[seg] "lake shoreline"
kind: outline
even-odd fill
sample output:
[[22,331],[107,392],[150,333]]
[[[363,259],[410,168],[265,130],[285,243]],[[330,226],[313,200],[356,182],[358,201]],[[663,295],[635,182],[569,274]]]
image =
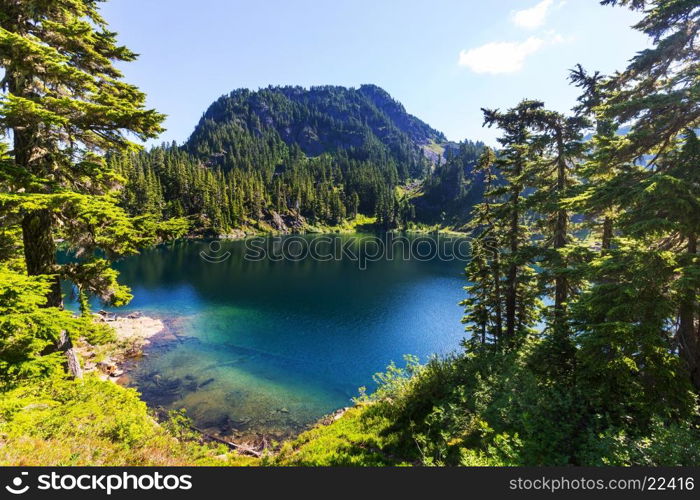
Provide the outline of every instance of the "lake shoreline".
[[113,341],[102,345],[92,345],[86,339],[82,338],[77,341],[77,352],[83,360],[83,369],[85,373],[95,373],[103,380],[107,380],[124,385],[122,378],[127,376],[139,358],[143,357],[145,348],[156,338],[168,334],[167,321],[162,318],[144,315],[138,312],[133,312],[122,316],[104,311],[94,314],[94,321],[108,325],[114,331],[115,337]]
[[[115,331],[116,341],[103,346],[92,346],[83,339],[78,340],[78,351],[83,361],[85,373],[96,373],[100,379],[125,387],[134,389],[139,393],[139,397],[155,415],[158,422],[168,418],[167,412],[160,406],[151,404],[138,387],[134,386],[132,376],[140,362],[147,356],[157,354],[157,350],[167,349],[169,345],[183,341],[183,336],[177,333],[177,317],[170,317],[147,315],[137,312],[120,315],[103,311],[94,315],[95,321],[108,324]],[[351,407],[341,406],[322,416],[315,422],[306,425],[294,432],[288,432],[281,438],[270,429],[270,434],[256,430],[236,438],[221,432],[200,428],[192,421],[188,428],[200,436],[202,440],[223,444],[239,453],[260,458],[263,453],[278,450],[287,442],[291,442],[301,434],[312,429],[330,425],[341,417]]]
[[251,226],[245,226],[232,229],[225,233],[217,233],[206,230],[195,230],[173,241],[182,240],[191,241],[216,239],[233,241],[256,237],[299,235],[353,235],[370,234],[378,232],[392,232],[409,234],[432,235],[438,234],[448,236],[468,237],[470,232],[437,225],[408,227],[388,229],[380,227],[373,217],[361,216],[341,224],[333,225],[318,225],[308,224],[298,227],[277,228],[270,226],[262,228]]
[[[180,318],[150,315],[134,312],[123,315],[102,311],[94,315],[95,321],[109,325],[114,330],[116,338],[114,342],[101,346],[93,346],[83,339],[77,341],[78,352],[83,361],[84,373],[95,373],[101,380],[108,381],[127,388],[133,388],[139,393],[139,397],[155,415],[158,422],[168,419],[168,413],[163,407],[153,404],[134,383],[133,375],[146,356],[156,355],[161,350],[167,350],[170,346],[184,341],[184,337],[178,333],[177,323]],[[202,440],[216,442],[223,444],[240,453],[256,457],[260,457],[263,452],[279,448],[283,443],[294,439],[300,434],[319,425],[328,425],[339,418],[348,408],[341,407],[326,415],[320,417],[318,421],[288,435],[280,442],[273,433],[267,434],[258,430],[242,436],[238,439],[224,433],[198,427],[193,420],[188,427],[200,436]]]

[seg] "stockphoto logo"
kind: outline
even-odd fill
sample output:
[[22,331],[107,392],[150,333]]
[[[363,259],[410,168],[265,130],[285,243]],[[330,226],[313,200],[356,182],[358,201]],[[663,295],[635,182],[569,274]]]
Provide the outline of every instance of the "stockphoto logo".
[[190,490],[192,486],[192,475],[177,475],[171,474],[165,475],[158,472],[143,474],[133,474],[125,472],[118,474],[73,474],[69,473],[61,474],[54,472],[37,476],[36,486],[30,486],[28,472],[21,472],[19,476],[14,477],[9,484],[5,486],[6,491],[15,495],[21,495],[32,489],[43,491],[66,491],[75,490],[103,492],[109,495],[114,491],[127,490],[137,491],[142,490],[161,490],[165,491],[180,490]]
[[21,472],[19,476],[13,478],[10,485],[6,485],[5,488],[7,491],[13,494],[18,495],[26,493],[29,489],[29,485],[24,484],[24,479],[28,476],[28,472]]
[[222,251],[221,243],[215,239],[214,241],[210,242],[207,250],[202,250],[200,253],[200,257],[207,262],[216,264],[221,263],[227,260],[232,254],[228,251]]

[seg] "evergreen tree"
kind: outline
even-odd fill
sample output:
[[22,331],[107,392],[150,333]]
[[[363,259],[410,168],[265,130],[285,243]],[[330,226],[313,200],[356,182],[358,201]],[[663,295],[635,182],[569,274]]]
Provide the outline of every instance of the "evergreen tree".
[[527,201],[528,210],[535,214],[538,222],[533,228],[533,236],[539,243],[537,250],[540,280],[545,283],[544,290],[553,300],[552,312],[548,318],[549,341],[547,347],[551,352],[547,364],[560,372],[569,371],[572,367],[574,349],[569,329],[568,303],[571,291],[576,284],[572,282],[569,255],[575,245],[570,213],[565,205],[566,199],[577,182],[575,173],[583,155],[582,129],[588,123],[581,117],[566,117],[560,113],[543,109],[533,115],[532,128],[538,135],[534,140],[540,149],[539,158],[532,166],[533,187],[537,190]]
[[506,270],[504,287],[505,301],[505,326],[504,335],[507,343],[513,345],[517,342],[516,337],[522,337],[534,323],[537,306],[537,291],[533,285],[534,271],[529,262],[532,253],[529,248],[530,236],[525,222],[527,213],[523,202],[533,186],[532,167],[537,158],[538,152],[537,144],[533,142],[532,124],[535,117],[541,110],[543,106],[542,102],[525,100],[514,108],[504,113],[497,110],[484,110],[485,125],[499,127],[504,133],[498,140],[502,147],[495,164],[504,181],[503,187],[492,194],[506,198],[495,209],[495,217],[506,221],[504,239],[505,243],[504,262]]
[[463,320],[472,336],[472,340],[478,340],[482,345],[488,342],[499,343],[503,338],[503,303],[501,257],[500,253],[503,246],[504,229],[500,220],[496,218],[494,211],[500,197],[494,167],[496,160],[496,153],[490,148],[485,148],[477,163],[477,170],[483,173],[485,193],[482,203],[475,206],[472,212],[469,228],[473,237],[471,259],[466,269],[466,274],[469,284],[465,289],[468,293],[468,297],[460,303],[465,309],[466,314]]
[[[115,204],[111,192],[120,182],[98,153],[131,147],[124,135],[128,131],[143,139],[154,137],[161,129],[162,115],[144,108],[145,96],[135,87],[123,82],[114,63],[134,60],[135,55],[117,42],[98,12],[98,2],[91,0],[70,0],[63,2],[4,2],[0,19],[0,65],[4,71],[0,104],[0,125],[12,139],[11,159],[14,167],[3,183],[0,205],[6,214],[17,219],[22,230],[25,268],[29,275],[52,276],[46,306],[60,307],[62,303],[60,284],[61,268],[56,264],[54,239],[59,235],[83,257],[87,258],[86,264],[73,266],[71,276],[83,289],[91,289],[109,301],[119,303],[127,298],[100,260],[90,256],[99,248],[109,255],[133,251],[143,238],[130,219]],[[70,349],[69,339],[62,343],[64,349]]]
[[[603,133],[593,166],[586,191],[578,199],[583,205],[596,208],[619,207],[617,234],[620,239],[612,256],[598,256],[597,264],[636,261],[634,254],[644,247],[648,262],[675,271],[665,273],[665,290],[675,290],[677,295],[660,292],[653,308],[667,311],[666,321],[678,320],[672,332],[659,322],[656,327],[657,338],[667,338],[667,349],[677,349],[688,370],[696,390],[700,390],[700,335],[697,293],[697,222],[700,213],[697,209],[697,182],[694,165],[695,138],[692,130],[700,126],[700,49],[697,43],[700,27],[700,9],[694,1],[627,1],[603,0],[603,4],[619,4],[644,11],[644,18],[634,27],[651,37],[654,46],[639,53],[623,72],[600,80],[594,88],[598,94],[588,105],[603,124],[632,123],[627,134],[616,136]],[[639,266],[620,267],[618,276],[605,275],[606,282],[600,282],[592,289],[610,294],[609,286],[619,280],[636,281],[630,273]],[[586,318],[609,318],[607,309],[601,309],[597,317],[590,309]],[[615,176],[606,175],[610,170],[600,159],[615,167]],[[658,275],[663,270],[647,268],[644,272]],[[644,291],[638,290],[633,300],[640,301]],[[616,338],[610,338],[611,345],[615,345]],[[614,246],[614,240],[603,248]],[[655,366],[648,359],[647,366]],[[668,314],[669,307],[676,313]]]

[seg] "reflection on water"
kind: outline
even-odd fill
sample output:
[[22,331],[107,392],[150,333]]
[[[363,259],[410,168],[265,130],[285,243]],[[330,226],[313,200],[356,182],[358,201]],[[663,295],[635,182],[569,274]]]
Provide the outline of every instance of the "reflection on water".
[[[172,409],[185,408],[198,427],[222,434],[236,436],[258,433],[279,437],[297,431],[335,409],[348,405],[360,386],[372,387],[372,375],[392,361],[401,362],[403,354],[415,354],[424,359],[432,353],[443,354],[455,349],[463,335],[460,320],[462,312],[457,303],[463,296],[462,262],[382,260],[368,263],[367,270],[360,270],[354,261],[245,261],[243,241],[222,242],[222,251],[231,252],[231,257],[217,264],[201,259],[200,252],[209,250],[209,243],[193,240],[160,247],[117,263],[122,282],[131,286],[135,298],[126,309],[176,319],[177,341],[165,344],[156,342],[132,373],[132,381],[149,404]],[[343,240],[356,236],[334,236]]]

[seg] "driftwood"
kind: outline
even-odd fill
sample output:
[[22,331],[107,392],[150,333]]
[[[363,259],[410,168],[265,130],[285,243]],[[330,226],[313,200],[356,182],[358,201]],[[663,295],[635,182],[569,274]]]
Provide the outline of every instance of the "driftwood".
[[68,370],[73,378],[80,379],[83,377],[83,372],[74,347],[73,346],[70,338],[64,329],[60,334],[58,346],[59,351],[63,351],[67,359]]
[[242,453],[251,455],[260,458],[262,455],[262,453],[249,447],[228,441],[208,433],[203,430],[198,428],[194,426],[190,426],[191,429],[194,430],[203,436],[204,439],[209,440],[226,445],[227,446],[232,449]]

